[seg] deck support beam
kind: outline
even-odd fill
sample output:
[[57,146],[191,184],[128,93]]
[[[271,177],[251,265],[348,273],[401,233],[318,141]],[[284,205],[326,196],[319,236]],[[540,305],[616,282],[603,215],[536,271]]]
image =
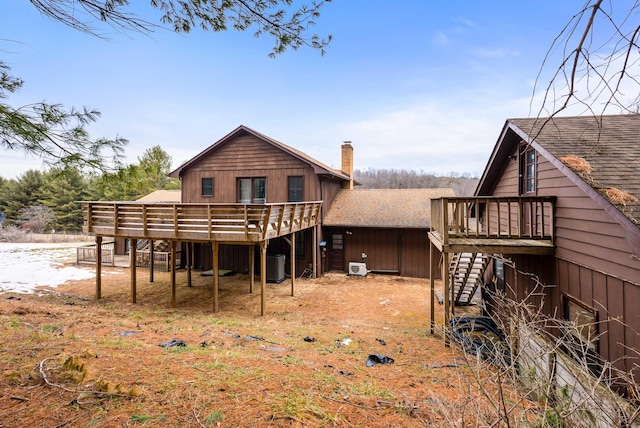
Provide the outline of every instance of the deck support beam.
[[149,266],[150,264],[149,280],[152,284],[154,281],[154,257],[155,259],[154,252],[154,242],[151,238],[151,240],[149,240],[150,246],[149,251],[150,257]]
[[176,307],[176,241],[172,240],[170,244],[170,258],[171,282],[171,307]]
[[250,278],[249,291],[250,294],[253,293],[255,278],[255,245],[250,245],[249,248],[249,274]]
[[268,241],[264,240],[265,241],[260,241],[260,263],[261,271],[260,269],[261,283],[261,316],[264,316],[265,310],[266,288],[266,271],[267,267],[266,264],[266,260]]
[[312,228],[313,231],[312,236],[313,234],[312,243],[312,252],[313,264],[312,269],[313,279],[317,278],[317,266],[318,262],[317,258],[318,238],[318,229],[317,225]]
[[95,296],[96,300],[101,299],[101,280],[102,258],[102,236],[95,236],[96,246],[96,285]]
[[291,296],[294,297],[294,292],[296,273],[296,266],[295,262],[296,258],[296,253],[295,249],[296,243],[296,233],[292,233],[290,243],[290,268],[291,276],[290,274],[291,280]]
[[429,261],[430,291],[430,334],[433,335],[435,328],[435,275],[437,268],[435,261],[435,254],[433,242],[429,241]]
[[137,270],[137,238],[130,238],[130,254],[131,284],[131,303],[136,303],[137,293],[137,280],[136,276]]
[[215,240],[212,244],[212,266],[213,288],[213,308],[214,314],[218,312],[219,286],[219,243]]
[[188,287],[192,287],[192,270],[191,268],[193,256],[193,243],[191,242],[187,242],[185,247],[186,255],[186,261],[185,261],[187,269],[187,285]]

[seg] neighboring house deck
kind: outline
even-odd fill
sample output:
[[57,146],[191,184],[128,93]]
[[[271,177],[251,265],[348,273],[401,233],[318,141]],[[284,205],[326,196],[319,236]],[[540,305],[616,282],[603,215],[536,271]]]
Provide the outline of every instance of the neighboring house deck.
[[[444,296],[444,326],[448,324],[458,298],[464,294],[464,283],[455,289],[455,280],[457,265],[454,255],[466,254],[508,254],[553,255],[555,251],[554,237],[555,197],[446,197],[431,200],[431,229],[428,234],[431,245],[439,250],[445,258],[441,264]],[[434,282],[438,261],[432,255],[431,260],[431,330],[435,325],[435,303]]]
[[555,251],[553,231],[554,227],[554,219],[555,197],[457,197],[431,199],[431,230],[429,234],[430,240],[442,253],[476,252],[514,254],[529,254],[552,255]]

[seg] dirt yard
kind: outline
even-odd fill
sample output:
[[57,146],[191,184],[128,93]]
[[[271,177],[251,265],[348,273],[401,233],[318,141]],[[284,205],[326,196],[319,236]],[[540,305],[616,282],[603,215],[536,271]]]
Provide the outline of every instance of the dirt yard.
[[[290,281],[266,286],[266,316],[260,316],[260,286],[249,295],[249,276],[238,274],[220,279],[219,313],[212,313],[212,278],[193,273],[193,287],[186,287],[186,272],[178,272],[177,307],[170,308],[169,273],[156,273],[154,283],[148,283],[148,270],[138,269],[137,304],[130,303],[129,269],[104,268],[101,301],[94,300],[94,280],[76,281],[38,295],[0,294],[0,365],[0,427],[149,426],[211,427],[348,426],[358,427],[479,426],[495,424],[504,405],[510,409],[511,426],[520,426],[533,415],[533,404],[522,400],[512,386],[496,382],[495,370],[479,369],[474,360],[468,360],[454,347],[445,349],[442,337],[429,335],[429,281],[375,274],[363,279],[332,273],[316,280],[296,280],[295,298],[290,296]],[[395,362],[368,367],[366,361],[371,354],[392,358]],[[436,320],[442,322],[442,308],[436,306]]]

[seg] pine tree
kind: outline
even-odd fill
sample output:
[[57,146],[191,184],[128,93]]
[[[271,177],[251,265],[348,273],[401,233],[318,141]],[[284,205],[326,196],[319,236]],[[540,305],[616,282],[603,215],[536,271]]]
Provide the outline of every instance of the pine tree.
[[22,175],[16,180],[8,180],[0,189],[0,212],[4,213],[5,217],[4,224],[7,225],[16,224],[20,210],[30,206],[39,204],[41,198],[44,181],[44,174],[36,170],[29,170]]
[[69,168],[64,169],[55,169],[47,173],[47,180],[42,192],[41,203],[53,209],[55,217],[52,227],[57,230],[70,231],[76,231],[81,230],[83,219],[80,201],[85,199],[87,194],[87,184],[85,179],[77,169]]

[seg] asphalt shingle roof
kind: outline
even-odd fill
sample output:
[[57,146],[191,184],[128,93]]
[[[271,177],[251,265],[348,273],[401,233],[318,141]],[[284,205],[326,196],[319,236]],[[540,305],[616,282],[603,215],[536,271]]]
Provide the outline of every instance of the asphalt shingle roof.
[[441,197],[455,197],[453,190],[449,188],[431,188],[429,189],[353,189],[340,191],[324,218],[323,224],[327,226],[392,228],[430,228],[430,200]]
[[181,190],[157,190],[153,192],[142,197],[136,200],[138,202],[153,203],[181,203]]
[[587,174],[578,174],[592,187],[602,193],[607,189],[619,189],[632,196],[632,201],[627,202],[625,206],[614,203],[625,215],[633,220],[636,224],[640,224],[640,113],[623,115],[556,117],[549,120],[540,131],[540,127],[546,119],[513,119],[509,120],[558,159],[568,156],[575,156],[585,159],[593,170]]

